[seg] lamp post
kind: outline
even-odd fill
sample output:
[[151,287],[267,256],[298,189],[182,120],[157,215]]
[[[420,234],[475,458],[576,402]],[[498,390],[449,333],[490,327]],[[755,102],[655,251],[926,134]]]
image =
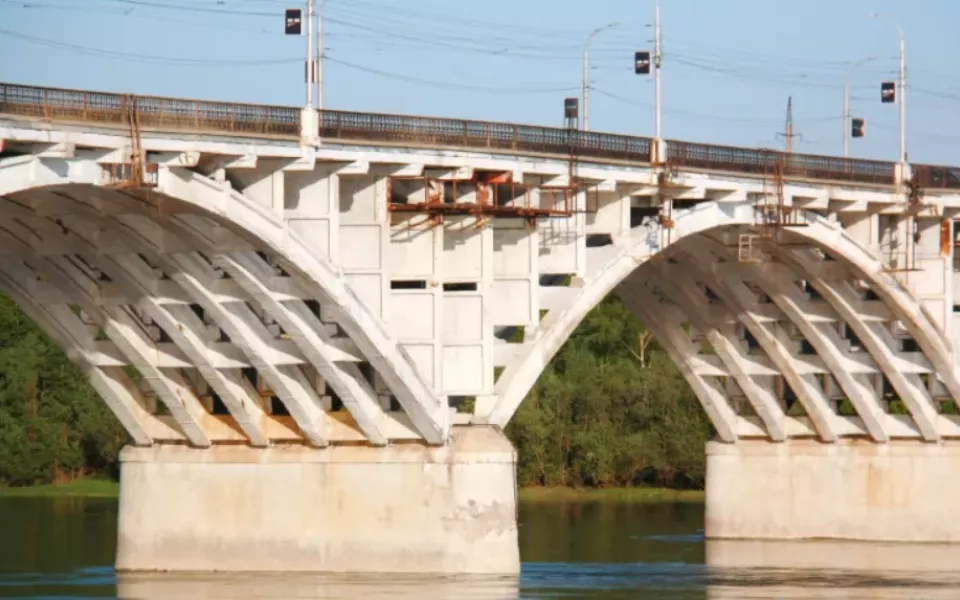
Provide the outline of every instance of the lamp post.
[[315,74],[314,49],[314,38],[313,31],[315,15],[315,7],[314,0],[308,0],[307,5],[307,31],[306,35],[307,39],[306,80],[306,108],[312,109],[314,105],[313,94],[313,86]]
[[324,110],[323,95],[323,61],[325,53],[324,48],[323,15],[325,0],[318,0],[319,4],[317,12],[317,29],[316,50],[314,59],[316,64],[316,85],[317,107],[318,111]]
[[897,27],[899,38],[899,109],[900,154],[900,161],[902,170],[906,168],[907,161],[906,138],[906,75],[905,52],[905,41],[902,27],[894,20],[888,16],[878,13],[872,13],[873,18],[886,20],[892,23]]
[[852,73],[856,68],[876,59],[876,56],[871,56],[852,63],[848,68],[845,75],[844,89],[843,116],[843,155],[846,159],[849,155],[849,148],[851,121],[850,104],[850,80]]
[[661,66],[662,62],[661,45],[660,3],[660,0],[657,0],[655,8],[655,21],[654,25],[655,31],[654,65],[655,71],[655,138],[659,144],[661,137],[661,108],[662,104],[661,83]]
[[583,57],[582,91],[583,105],[583,130],[589,130],[589,101],[590,79],[590,60],[589,47],[591,42],[596,35],[619,24],[618,22],[613,22],[606,25],[596,28],[589,33],[584,44]]

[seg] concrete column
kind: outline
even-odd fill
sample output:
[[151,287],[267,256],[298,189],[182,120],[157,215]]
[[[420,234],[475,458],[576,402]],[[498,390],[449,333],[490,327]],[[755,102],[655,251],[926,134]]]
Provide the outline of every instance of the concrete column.
[[219,445],[204,449],[162,444],[147,448],[126,447],[121,454],[121,483],[117,571],[163,571],[358,572],[516,575],[520,568],[516,516],[515,451],[504,435],[491,427],[456,428],[448,447],[431,447],[413,444],[389,447],[332,446],[322,449],[294,446],[261,448]]
[[918,441],[895,440],[881,445],[865,440],[842,440],[835,444],[823,444],[817,441],[794,439],[781,443],[741,439],[737,444],[707,443],[707,466],[705,534],[710,539],[837,539],[896,542],[960,542],[960,525],[953,517],[960,498],[960,488],[954,475],[960,468],[960,443],[929,444]]

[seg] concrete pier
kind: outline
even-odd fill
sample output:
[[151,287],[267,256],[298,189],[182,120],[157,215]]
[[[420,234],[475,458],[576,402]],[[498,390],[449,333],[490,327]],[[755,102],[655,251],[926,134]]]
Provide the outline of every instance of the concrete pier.
[[933,444],[902,440],[881,444],[863,440],[846,440],[832,445],[810,440],[792,440],[782,443],[741,440],[735,444],[707,443],[707,467],[705,535],[713,539],[837,539],[894,542],[960,542],[960,526],[954,517],[960,498],[960,486],[955,479],[960,470],[960,443]]
[[520,567],[516,519],[515,452],[503,434],[490,427],[457,428],[448,447],[408,444],[385,447],[346,446],[312,449],[300,445],[259,449],[242,446],[214,446],[205,450],[164,444],[146,448],[126,447],[121,454],[121,494],[116,567],[118,571],[197,571],[353,572],[517,575]]

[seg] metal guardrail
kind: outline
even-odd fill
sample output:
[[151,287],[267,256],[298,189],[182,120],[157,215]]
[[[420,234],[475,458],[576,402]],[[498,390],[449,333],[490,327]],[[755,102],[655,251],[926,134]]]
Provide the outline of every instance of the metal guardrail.
[[[142,128],[176,131],[209,132],[288,137],[299,136],[300,108],[219,102],[72,90],[0,83],[0,113],[61,121],[124,125],[130,102],[135,102]],[[321,137],[346,140],[463,147],[557,154],[582,158],[611,159],[650,164],[652,138],[506,123],[327,110],[321,112],[319,130]],[[761,175],[772,172],[777,162],[783,161],[783,174],[787,177],[883,184],[894,184],[896,163],[890,162],[793,153],[676,141],[667,141],[667,162],[674,166]],[[916,164],[913,168],[921,187],[960,189],[960,169]]]
[[913,173],[913,179],[916,185],[923,189],[960,189],[960,167],[939,166],[931,165],[915,165],[912,167]]
[[788,177],[885,184],[893,184],[895,180],[895,163],[882,161],[851,159],[821,155],[787,153],[766,149],[753,149],[667,140],[667,159],[669,163],[687,167],[755,174],[772,174],[778,162],[783,162],[783,176]]

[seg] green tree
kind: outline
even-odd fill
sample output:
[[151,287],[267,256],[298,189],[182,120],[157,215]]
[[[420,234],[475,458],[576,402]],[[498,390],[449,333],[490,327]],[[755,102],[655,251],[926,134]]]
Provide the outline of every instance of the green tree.
[[[699,404],[665,352],[617,298],[608,298],[589,315],[543,373],[507,430],[518,450],[518,478],[522,485],[571,486],[661,485],[687,487],[701,486],[704,478],[704,443],[712,433]],[[126,439],[124,431],[88,383],[83,373],[10,301],[0,297],[0,484],[13,485],[60,482],[91,475],[116,475],[118,451]]]
[[83,373],[8,299],[0,297],[0,484],[21,485],[65,481],[93,474],[111,474],[115,469],[117,454],[127,436],[102,401],[90,387]]
[[687,487],[702,486],[704,475],[704,444],[713,432],[697,400],[670,359],[619,299],[609,298],[593,310],[545,370],[507,429],[518,451],[518,478],[521,485],[568,486],[617,486],[650,484]]

